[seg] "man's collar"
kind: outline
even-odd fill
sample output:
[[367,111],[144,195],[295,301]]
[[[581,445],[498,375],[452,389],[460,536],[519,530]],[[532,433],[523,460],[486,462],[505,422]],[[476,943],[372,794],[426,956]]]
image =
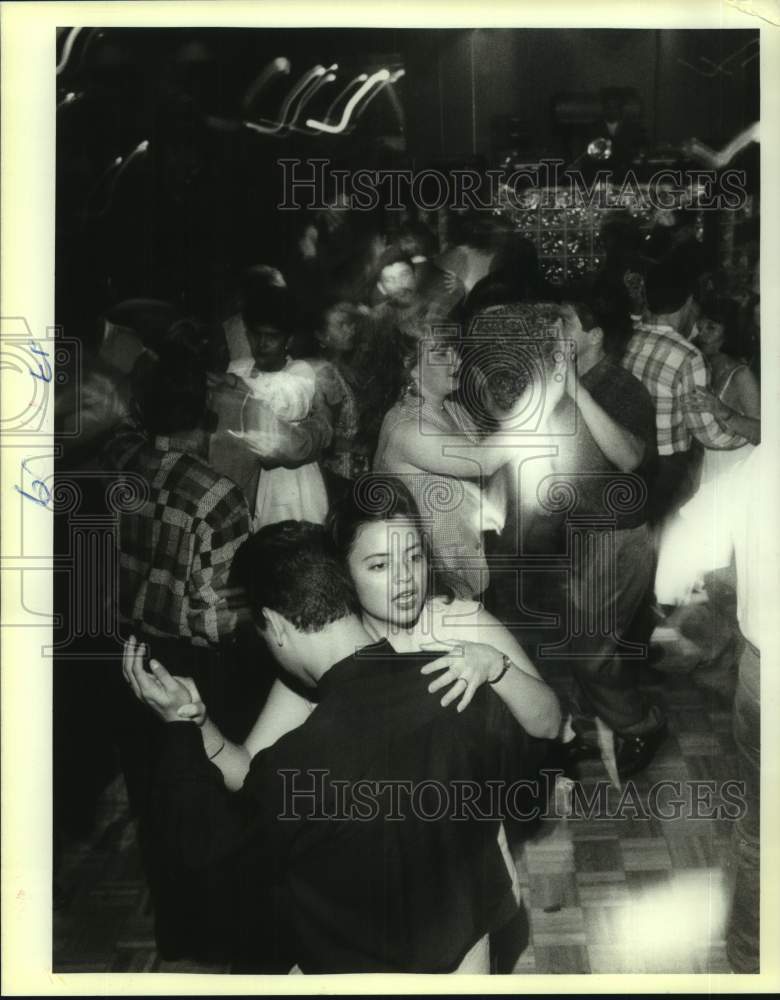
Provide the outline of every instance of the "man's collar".
[[659,334],[668,338],[676,344],[689,352],[696,354],[700,353],[699,348],[686,337],[673,327],[667,324],[644,323],[638,328],[641,335],[642,330]]
[[682,336],[674,327],[667,323],[663,322],[656,322],[649,319],[638,324],[638,328],[641,329],[651,330],[655,332],[664,333],[669,333],[684,340]]
[[587,382],[590,380],[598,380],[602,372],[612,367],[613,363],[609,355],[605,353],[581,375],[581,381]]
[[354,653],[331,666],[319,679],[317,687],[320,698],[325,696],[336,687],[352,680],[369,668],[366,661],[381,658],[395,659],[396,653],[387,639],[383,638],[375,643],[369,644],[359,649]]

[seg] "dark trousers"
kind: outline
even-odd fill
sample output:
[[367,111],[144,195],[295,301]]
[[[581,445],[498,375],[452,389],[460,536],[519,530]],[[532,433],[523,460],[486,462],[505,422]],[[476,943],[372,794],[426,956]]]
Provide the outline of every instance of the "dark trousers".
[[703,452],[700,445],[695,444],[690,450],[669,455],[657,456],[648,479],[648,517],[651,523],[658,524],[678,510],[693,496],[699,484]]
[[736,881],[727,934],[727,955],[734,972],[757,974],[760,970],[760,674],[760,653],[747,641],[740,660],[738,683],[734,706],[733,726],[738,752],[739,776],[745,787],[746,813],[735,822],[733,831],[732,854],[736,870]]
[[639,670],[644,657],[639,648],[647,643],[649,636],[637,628],[637,622],[648,620],[644,610],[651,593],[654,565],[652,536],[647,524],[636,528],[594,532],[592,544],[569,576],[562,592],[561,615],[565,631],[559,643],[541,647],[540,667],[550,656],[557,666],[569,665],[578,687],[572,710],[576,720],[599,717],[617,733],[627,736],[645,735],[658,729],[664,718],[660,705],[645,702],[639,688]]
[[[664,719],[659,705],[645,703],[639,689],[639,670],[642,659],[638,649],[627,649],[627,644],[639,646],[644,644],[632,628],[651,592],[653,576],[653,549],[651,532],[645,524],[637,528],[615,531],[611,543],[596,549],[593,557],[573,581],[572,606],[585,628],[571,638],[571,649],[577,656],[571,663],[579,691],[579,711],[589,717],[599,716],[617,733],[634,737],[655,731]],[[588,617],[595,611],[605,628],[588,628]]]

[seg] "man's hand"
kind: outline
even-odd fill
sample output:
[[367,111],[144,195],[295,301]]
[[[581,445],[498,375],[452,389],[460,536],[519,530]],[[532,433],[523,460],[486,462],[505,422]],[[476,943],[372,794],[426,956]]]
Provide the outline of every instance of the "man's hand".
[[570,357],[564,360],[565,368],[565,392],[576,402],[578,387],[578,381],[576,361],[576,357]]
[[193,692],[199,703],[200,697],[192,680],[173,678],[157,660],[150,660],[151,674],[144,669],[145,644],[139,644],[133,635],[125,644],[123,655],[123,674],[137,698],[148,706],[165,722],[188,721],[179,714],[179,709],[193,704]]
[[443,284],[447,293],[453,293],[459,285],[459,278],[455,273],[447,269],[443,269]]
[[[562,344],[560,351],[560,357],[556,359],[555,366],[546,379],[544,393],[544,419],[545,423],[551,418],[553,413],[568,389],[573,398],[576,391],[576,369],[573,359],[568,358]],[[570,382],[573,387],[569,390]]]
[[684,402],[689,409],[699,412],[705,412],[712,413],[718,421],[722,421],[726,420],[732,411],[729,407],[718,398],[711,390],[698,387],[691,393],[687,394],[684,398]]

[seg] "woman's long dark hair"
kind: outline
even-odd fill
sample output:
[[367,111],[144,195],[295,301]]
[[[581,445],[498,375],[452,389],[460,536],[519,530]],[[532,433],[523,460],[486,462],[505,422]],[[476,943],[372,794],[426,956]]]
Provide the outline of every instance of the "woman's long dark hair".
[[734,359],[742,361],[749,357],[749,348],[739,322],[739,304],[733,299],[726,296],[710,295],[703,300],[700,306],[700,316],[722,325],[724,334],[723,341],[720,348],[720,352]]

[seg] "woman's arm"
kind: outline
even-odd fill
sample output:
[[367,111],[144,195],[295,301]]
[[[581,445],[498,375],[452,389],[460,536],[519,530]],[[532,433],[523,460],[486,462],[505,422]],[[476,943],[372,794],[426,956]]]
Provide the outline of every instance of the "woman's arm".
[[497,431],[477,443],[470,443],[465,435],[443,434],[433,426],[410,418],[398,422],[391,432],[388,453],[400,462],[431,473],[466,478],[489,477],[526,448],[539,446],[545,442],[539,435],[529,432],[523,435]]
[[274,682],[264,706],[244,744],[250,759],[262,750],[274,744],[279,739],[304,723],[316,706],[296,693],[279,679]]
[[[506,627],[482,608],[467,626],[448,630],[448,640],[455,644],[462,643],[464,649],[446,655],[422,668],[423,673],[436,673],[447,670],[428,687],[432,692],[446,687],[461,679],[466,682],[466,687],[453,687],[443,700],[443,704],[448,704],[468,692],[471,696],[481,683],[490,682],[515,718],[532,737],[553,739],[559,734],[561,723],[560,705],[554,692],[540,677],[535,667]],[[504,670],[506,656],[509,663],[508,669]],[[468,697],[462,707],[466,706],[472,698]],[[475,636],[479,636],[479,641],[473,642]]]
[[760,387],[758,381],[752,371],[747,367],[740,367],[732,377],[731,387],[734,393],[727,392],[729,401],[733,398],[735,405],[723,421],[728,429],[732,429],[755,445],[759,444],[761,439],[761,427],[760,423],[761,409]]
[[554,691],[541,678],[533,663],[505,625],[481,607],[476,618],[481,637],[502,654],[507,656],[516,669],[507,672],[504,679],[495,684],[494,688],[515,717],[532,736],[555,738],[559,733],[561,722],[560,705]]
[[[741,414],[707,389],[698,388],[686,398],[688,409],[693,412],[711,413],[721,431],[732,436],[737,447],[744,445],[745,441],[755,444],[760,443],[760,418]],[[760,413],[760,399],[756,386],[754,395],[748,387],[745,402],[746,407]],[[742,379],[737,382],[740,394],[740,408],[742,405]],[[738,381],[736,375],[734,381]]]
[[726,430],[737,434],[744,438],[752,444],[757,445],[761,442],[761,429],[760,420],[743,415],[734,410],[730,410],[727,414],[718,418],[720,422]]
[[234,792],[242,787],[252,759],[258,752],[272,745],[280,738],[306,721],[314,705],[295,693],[279,680],[275,680],[264,706],[246,740],[243,744],[236,744],[226,739],[214,723],[210,720],[194,686],[187,678],[193,702],[179,710],[179,718],[194,720],[200,727],[205,755],[220,769],[226,786]]
[[243,785],[251,760],[251,756],[247,750],[245,745],[235,744],[225,738],[215,724],[207,716],[200,728],[205,754],[218,768],[222,774],[225,785],[230,791],[238,791]]

